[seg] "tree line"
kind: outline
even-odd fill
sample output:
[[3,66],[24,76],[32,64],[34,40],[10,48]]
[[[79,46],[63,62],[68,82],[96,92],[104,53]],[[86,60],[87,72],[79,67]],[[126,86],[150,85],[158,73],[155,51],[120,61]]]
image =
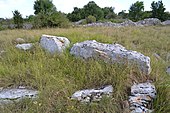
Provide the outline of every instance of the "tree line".
[[82,8],[74,7],[74,10],[70,13],[66,14],[59,11],[58,12],[56,8],[52,1],[53,0],[36,0],[33,5],[34,11],[34,15],[30,15],[23,19],[21,13],[17,10],[13,11],[13,21],[15,25],[16,23],[16,28],[22,28],[23,23],[25,22],[33,24],[34,28],[51,27],[68,27],[70,22],[76,22],[80,20],[83,20],[84,24],[99,21],[113,21],[116,19],[129,19],[133,21],[138,21],[147,18],[157,18],[163,21],[170,19],[170,13],[165,11],[167,10],[166,9],[162,1],[158,1],[158,2],[153,1],[151,4],[151,11],[144,11],[144,2],[142,1],[138,1],[132,4],[129,9],[128,13],[124,10],[123,10],[117,14],[114,11],[114,7],[106,7],[102,8],[97,5],[94,1],[91,1]]

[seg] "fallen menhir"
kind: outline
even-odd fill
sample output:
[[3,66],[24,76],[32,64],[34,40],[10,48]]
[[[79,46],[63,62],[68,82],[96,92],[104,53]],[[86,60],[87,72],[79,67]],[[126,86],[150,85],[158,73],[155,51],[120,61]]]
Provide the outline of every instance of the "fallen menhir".
[[91,58],[97,59],[101,59],[105,61],[106,62],[113,63],[126,64],[131,65],[135,65],[138,69],[139,67],[140,72],[147,75],[151,72],[150,59],[149,57],[145,56],[142,54],[138,52],[130,50],[124,49],[126,48],[119,44],[108,44],[100,43],[94,40],[88,40],[86,41],[74,44],[72,48],[71,49],[70,54],[72,54],[72,55],[86,59]]
[[77,91],[71,96],[71,99],[75,99],[82,102],[89,102],[100,101],[104,95],[105,96],[109,97],[111,96],[113,92],[113,88],[112,85],[107,85],[109,86],[105,86],[95,89],[88,89]]
[[154,101],[152,100],[156,98],[156,91],[155,86],[150,83],[141,83],[139,84],[134,84],[131,88],[131,96],[129,96],[129,100],[131,113],[150,113],[154,111],[148,106],[151,106],[152,102]]

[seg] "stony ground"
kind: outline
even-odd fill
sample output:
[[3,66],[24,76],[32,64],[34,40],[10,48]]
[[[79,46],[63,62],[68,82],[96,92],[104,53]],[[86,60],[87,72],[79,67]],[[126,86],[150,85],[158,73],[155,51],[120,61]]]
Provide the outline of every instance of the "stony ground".
[[[138,83],[145,82],[148,80],[152,82],[156,87],[157,91],[157,97],[154,101],[152,106],[156,113],[166,113],[170,112],[170,76],[166,72],[166,67],[170,65],[170,57],[168,57],[170,53],[170,26],[156,26],[152,27],[129,27],[113,28],[101,27],[83,28],[53,29],[29,30],[12,30],[0,31],[0,51],[5,51],[0,53],[0,87],[10,87],[23,86],[40,91],[39,98],[35,100],[29,100],[27,99],[12,105],[7,105],[0,108],[1,113],[11,113],[15,112],[20,113],[24,112],[29,113],[35,112],[44,113],[60,112],[65,113],[115,113],[122,112],[127,113],[125,104],[130,94],[130,88],[134,82]],[[72,45],[77,42],[85,41],[86,40],[94,40],[105,43],[119,43],[128,49],[138,51],[151,58],[152,73],[148,76],[142,74],[135,69],[127,66],[114,64],[107,64],[102,61],[86,60],[77,59],[68,53]],[[70,99],[70,96],[76,91],[82,89],[99,87],[105,85],[111,85],[113,86],[113,96],[110,98],[103,98],[99,103],[84,104]],[[47,53],[39,47],[38,42],[42,34],[46,34],[67,37],[71,42],[71,46],[61,55],[51,55]],[[29,51],[22,51],[15,48],[15,38],[22,38],[28,42],[35,43],[35,47]]]

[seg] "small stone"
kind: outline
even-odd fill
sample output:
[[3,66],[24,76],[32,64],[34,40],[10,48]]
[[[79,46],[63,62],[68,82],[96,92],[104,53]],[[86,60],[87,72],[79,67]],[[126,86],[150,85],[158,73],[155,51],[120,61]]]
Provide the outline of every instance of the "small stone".
[[16,48],[23,50],[30,50],[33,46],[33,44],[31,43],[26,43],[24,44],[18,44],[17,43]]

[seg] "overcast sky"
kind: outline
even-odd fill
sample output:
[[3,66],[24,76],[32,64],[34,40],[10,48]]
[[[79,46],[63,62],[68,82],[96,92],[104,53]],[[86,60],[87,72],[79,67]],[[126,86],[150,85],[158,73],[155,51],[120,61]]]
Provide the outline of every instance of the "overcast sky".
[[[73,7],[76,7],[81,8],[85,5],[90,1],[94,1],[95,3],[101,7],[115,7],[115,12],[117,13],[123,10],[128,10],[132,3],[135,3],[137,0],[53,0],[54,5],[56,6],[57,10],[63,12],[68,13],[73,11]],[[34,14],[33,5],[35,0],[0,0],[0,18],[11,18],[13,16],[12,11],[17,10],[21,13],[23,17],[25,17],[29,15]],[[150,7],[153,0],[139,0],[144,2],[145,10],[151,10]],[[170,11],[170,0],[162,0],[165,6],[166,10],[166,11]]]

